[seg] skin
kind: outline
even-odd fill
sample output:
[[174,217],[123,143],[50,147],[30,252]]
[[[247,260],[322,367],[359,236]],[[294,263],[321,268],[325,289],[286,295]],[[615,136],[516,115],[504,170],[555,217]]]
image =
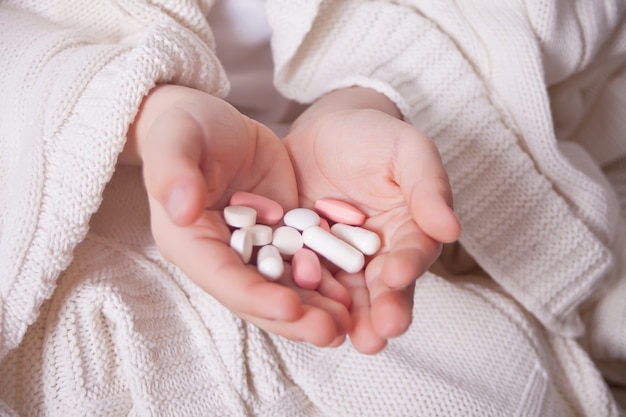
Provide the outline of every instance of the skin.
[[287,209],[297,207],[296,181],[287,151],[281,142],[268,128],[244,116],[223,100],[193,89],[171,85],[155,87],[145,98],[137,116],[129,131],[127,143],[119,162],[142,165],[144,181],[149,198],[152,234],[161,253],[169,261],[176,265],[192,280],[237,315],[267,331],[295,340],[305,341],[318,346],[332,346],[342,341],[352,324],[348,308],[350,301],[349,293],[327,273],[319,291],[307,291],[292,285],[287,276],[279,283],[270,282],[248,265],[229,246],[230,232],[220,213],[236,190],[250,191],[272,198]]
[[[333,92],[316,102],[295,122],[282,142],[265,126],[243,115],[223,100],[186,87],[162,84],[147,95],[128,134],[128,142],[119,162],[142,165],[144,180],[149,199],[152,232],[157,246],[165,258],[176,265],[192,280],[237,315],[265,330],[292,340],[303,341],[319,346],[338,346],[348,334],[355,348],[364,353],[375,353],[383,349],[388,339],[402,334],[410,326],[414,282],[439,256],[442,243],[458,239],[460,228],[451,208],[451,195],[446,175],[435,147],[425,135],[401,120],[397,109],[385,96],[368,89],[354,88]],[[289,267],[278,282],[269,282],[243,261],[229,246],[230,233],[220,214],[234,191],[250,191],[274,199],[287,210],[299,206],[310,207],[317,198],[332,197],[350,201],[369,216],[365,227],[378,232],[384,242],[381,251],[372,258],[363,272],[352,275],[324,267],[322,282],[316,290],[302,289],[293,283]]]
[[394,104],[384,96],[372,90],[361,88],[350,88],[329,93],[311,106],[295,122],[284,140],[295,168],[301,206],[311,206],[316,199],[325,197],[338,198],[349,202],[364,211],[368,217],[364,227],[378,233],[382,241],[382,248],[368,263],[364,271],[356,274],[337,272],[336,277],[351,293],[351,312],[353,325],[349,334],[355,348],[364,353],[375,353],[383,349],[388,339],[399,336],[406,331],[412,321],[413,284],[439,256],[443,243],[455,241],[462,231],[452,208],[452,198],[448,178],[435,145],[426,135],[404,121]]

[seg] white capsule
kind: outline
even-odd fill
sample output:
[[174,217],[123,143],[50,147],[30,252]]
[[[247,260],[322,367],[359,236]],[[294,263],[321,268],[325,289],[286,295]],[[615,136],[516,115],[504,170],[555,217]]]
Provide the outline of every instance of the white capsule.
[[305,245],[324,257],[345,271],[351,273],[355,273],[361,270],[364,265],[364,255],[359,251],[347,243],[318,226],[314,226],[304,230],[302,235]]
[[296,208],[289,211],[284,215],[283,220],[284,224],[292,227],[298,230],[302,231],[309,227],[316,226],[320,225],[320,217],[315,211],[305,208]]
[[261,246],[266,245],[271,243],[273,235],[273,231],[271,227],[263,224],[258,224],[245,228],[251,234],[253,246]]
[[303,238],[301,233],[295,228],[288,226],[281,226],[274,231],[272,243],[283,255],[290,256],[294,254],[299,249],[303,247]]
[[245,263],[249,262],[251,258],[253,247],[251,234],[245,229],[237,229],[231,234],[230,243],[231,248],[235,250],[238,254],[239,253]]
[[337,223],[332,226],[330,230],[333,235],[348,243],[366,255],[372,255],[379,250],[381,243],[379,236],[375,233],[369,230],[356,226],[352,226],[340,223]]
[[256,263],[259,273],[271,280],[278,280],[282,275],[284,271],[284,265],[283,260],[279,251],[274,245],[265,245],[260,248],[257,257],[257,261]]
[[224,218],[226,223],[230,226],[238,228],[248,227],[253,226],[256,222],[256,218],[257,214],[255,209],[244,206],[227,206],[223,211]]

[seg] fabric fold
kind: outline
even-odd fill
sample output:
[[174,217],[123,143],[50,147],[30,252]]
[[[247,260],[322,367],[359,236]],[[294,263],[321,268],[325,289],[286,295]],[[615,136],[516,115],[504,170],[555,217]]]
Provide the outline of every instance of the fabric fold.
[[[612,263],[612,255],[606,246],[605,237],[595,234],[584,212],[559,192],[560,183],[544,174],[536,162],[538,156],[534,153],[547,146],[554,146],[554,135],[527,138],[489,93],[486,84],[462,49],[430,19],[425,18],[417,8],[385,2],[326,2],[315,17],[315,25],[301,41],[299,54],[290,56],[288,51],[278,51],[276,72],[278,88],[291,99],[310,102],[332,89],[357,85],[376,89],[394,100],[409,121],[432,137],[440,151],[449,175],[455,199],[455,208],[463,227],[461,242],[491,276],[550,329],[566,336],[579,336],[584,329],[575,309],[591,295]],[[545,110],[544,97],[529,97],[528,108],[520,107],[517,111],[533,111],[533,99],[541,103],[537,111]],[[569,179],[581,175],[573,166],[564,166],[567,171],[561,176]],[[279,33],[288,26],[276,17],[275,28]],[[593,221],[606,220],[601,212]]]
[[[58,276],[71,262],[73,250],[86,234],[90,217],[98,208],[103,190],[114,171],[118,155],[124,147],[126,133],[144,96],[157,83],[172,82],[197,88],[216,95],[225,95],[229,86],[218,61],[206,42],[174,20],[169,18],[146,25],[140,35],[133,32],[126,38],[120,35],[118,43],[109,43],[84,30],[76,31],[38,20],[33,15],[6,7],[0,17],[2,30],[0,38],[13,40],[0,43],[3,59],[0,70],[14,76],[0,79],[0,88],[5,96],[0,121],[9,133],[0,138],[2,149],[8,150],[1,159],[0,184],[3,198],[0,202],[1,237],[0,244],[0,268],[3,272],[0,288],[3,312],[0,330],[0,358],[19,343],[27,327],[35,321],[40,304],[51,295]],[[134,31],[138,21],[133,17],[122,13],[119,17]],[[14,65],[24,68],[24,72],[8,71]],[[72,14],[72,4],[67,4],[65,13]]]

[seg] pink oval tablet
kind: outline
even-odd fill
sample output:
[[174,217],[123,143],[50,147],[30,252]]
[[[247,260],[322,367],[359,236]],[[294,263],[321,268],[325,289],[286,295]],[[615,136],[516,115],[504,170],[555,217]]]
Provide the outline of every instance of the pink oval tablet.
[[315,290],[319,285],[321,281],[321,264],[319,258],[312,250],[306,248],[302,248],[295,252],[291,261],[293,278],[297,285],[301,287],[301,288]]
[[232,206],[246,206],[255,209],[257,213],[256,222],[267,225],[275,225],[283,218],[284,211],[281,205],[275,201],[260,195],[243,191],[236,191],[231,197],[229,204]]
[[320,199],[315,202],[314,208],[319,214],[332,221],[345,224],[359,226],[363,224],[365,220],[365,214],[355,207],[350,204],[340,200],[327,198],[325,199]]

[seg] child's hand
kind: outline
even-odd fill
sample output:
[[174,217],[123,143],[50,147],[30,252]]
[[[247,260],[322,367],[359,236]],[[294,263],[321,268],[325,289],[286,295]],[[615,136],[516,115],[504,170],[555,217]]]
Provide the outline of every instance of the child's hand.
[[345,200],[362,209],[369,217],[363,227],[378,232],[382,241],[381,250],[369,261],[364,272],[353,274],[338,272],[336,276],[352,295],[352,307],[353,328],[350,333],[353,344],[362,352],[373,353],[383,349],[387,339],[402,334],[411,323],[414,281],[426,271],[439,255],[442,243],[454,241],[459,237],[460,227],[451,207],[451,193],[447,177],[437,150],[432,141],[417,129],[399,119],[399,112],[387,98],[371,90],[359,88],[351,88],[330,93],[311,106],[293,125],[284,141],[294,163],[302,207],[312,206],[316,199],[327,197]]
[[230,232],[222,217],[222,211],[234,191],[243,190],[263,195],[278,202],[286,209],[297,206],[296,184],[292,166],[285,148],[281,142],[267,127],[244,116],[223,100],[193,89],[165,84],[156,88],[147,96],[130,131],[122,162],[143,163],[144,182],[149,196],[152,230],[157,246],[166,259],[177,265],[184,273],[238,316],[276,334],[295,340],[303,340],[321,346],[328,346],[341,341],[350,327],[350,315],[346,307],[350,299],[349,294],[328,275],[320,292],[300,290],[292,286],[269,282],[252,267],[245,265],[238,254],[229,246]]

